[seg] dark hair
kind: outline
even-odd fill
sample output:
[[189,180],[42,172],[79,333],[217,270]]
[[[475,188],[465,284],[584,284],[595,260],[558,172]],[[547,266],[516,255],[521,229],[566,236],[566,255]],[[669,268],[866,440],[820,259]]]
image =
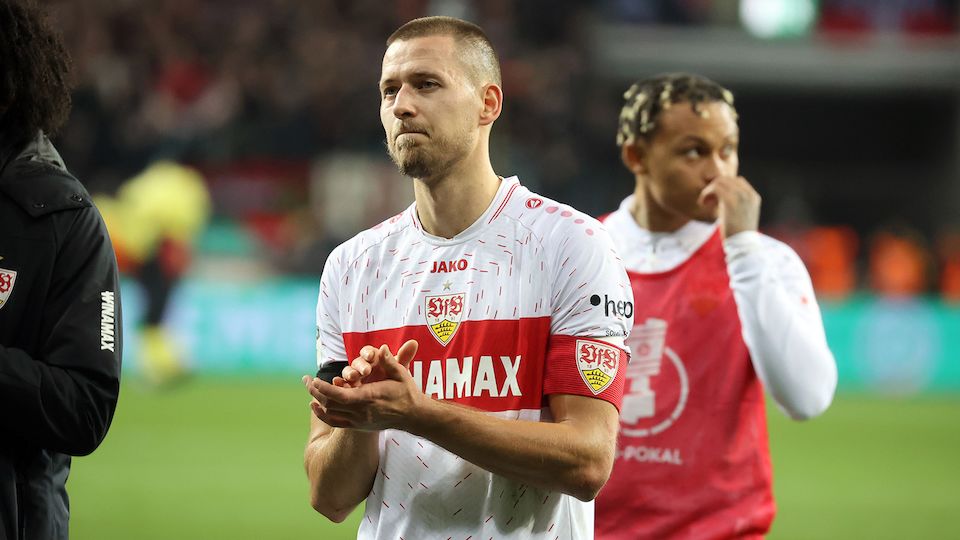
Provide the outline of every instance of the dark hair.
[[703,116],[707,112],[700,108],[700,103],[721,101],[729,105],[737,117],[732,92],[708,78],[688,73],[666,73],[642,80],[632,85],[624,94],[625,102],[620,114],[616,145],[622,146],[634,143],[639,136],[649,141],[658,127],[657,120],[661,112],[676,103],[689,102],[694,112]]
[[0,146],[23,144],[40,130],[49,135],[54,135],[68,117],[71,103],[70,71],[71,63],[59,35],[49,26],[44,15],[32,0],[0,0]]
[[469,60],[464,63],[472,70],[471,74],[477,83],[492,82],[498,85],[502,84],[500,65],[495,51],[489,39],[481,28],[475,24],[452,17],[442,16],[431,16],[412,20],[404,24],[388,37],[386,44],[388,47],[396,41],[408,40],[421,37],[438,36],[449,36],[453,37],[466,55],[461,56],[469,56]]

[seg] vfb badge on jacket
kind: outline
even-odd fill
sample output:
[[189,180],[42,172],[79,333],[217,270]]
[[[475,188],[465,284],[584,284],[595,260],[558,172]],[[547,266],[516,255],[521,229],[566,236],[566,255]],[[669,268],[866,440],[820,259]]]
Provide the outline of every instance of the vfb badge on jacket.
[[17,275],[16,271],[0,268],[0,310],[4,307],[13,289]]

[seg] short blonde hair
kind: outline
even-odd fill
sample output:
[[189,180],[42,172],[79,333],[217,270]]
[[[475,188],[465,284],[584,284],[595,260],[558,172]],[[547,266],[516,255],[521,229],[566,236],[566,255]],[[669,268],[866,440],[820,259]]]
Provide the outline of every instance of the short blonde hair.
[[474,82],[478,84],[494,83],[500,86],[502,82],[499,60],[490,40],[480,27],[472,23],[456,18],[444,16],[431,16],[411,20],[403,25],[390,35],[386,42],[387,47],[398,41],[403,41],[421,37],[440,36],[452,36],[463,52],[461,58]]

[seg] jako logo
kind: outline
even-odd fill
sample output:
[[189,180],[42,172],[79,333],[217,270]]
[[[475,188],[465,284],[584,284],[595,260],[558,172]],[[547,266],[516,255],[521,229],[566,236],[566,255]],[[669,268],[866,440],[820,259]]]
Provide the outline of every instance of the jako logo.
[[460,260],[442,261],[434,261],[431,273],[442,273],[467,270],[468,262],[464,259],[458,259]]
[[603,300],[599,295],[594,294],[590,298],[591,305],[596,306],[600,305],[602,301],[604,303],[605,315],[610,316],[612,311],[613,314],[628,318],[633,316],[634,311],[632,302],[626,301],[616,301],[612,300],[606,295],[603,296]]
[[535,209],[541,206],[543,203],[542,199],[536,198],[530,198],[525,202],[526,207],[530,209]]

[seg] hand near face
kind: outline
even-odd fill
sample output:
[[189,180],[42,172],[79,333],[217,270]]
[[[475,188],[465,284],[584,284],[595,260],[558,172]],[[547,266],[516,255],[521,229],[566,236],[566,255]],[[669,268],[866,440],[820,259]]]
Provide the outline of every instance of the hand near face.
[[411,340],[402,345],[395,356],[385,344],[378,349],[368,346],[361,350],[361,355],[352,361],[350,366],[344,368],[342,377],[336,377],[331,384],[319,379],[304,377],[304,382],[314,401],[310,404],[314,414],[329,426],[365,430],[378,430],[399,427],[415,408],[419,399],[427,399],[414,382],[408,368],[418,348],[417,341]]
[[760,196],[743,176],[719,176],[714,179],[701,191],[698,202],[703,207],[715,206],[717,210],[718,223],[723,237],[728,238],[740,232],[747,231],[754,231],[758,229],[761,200]]

